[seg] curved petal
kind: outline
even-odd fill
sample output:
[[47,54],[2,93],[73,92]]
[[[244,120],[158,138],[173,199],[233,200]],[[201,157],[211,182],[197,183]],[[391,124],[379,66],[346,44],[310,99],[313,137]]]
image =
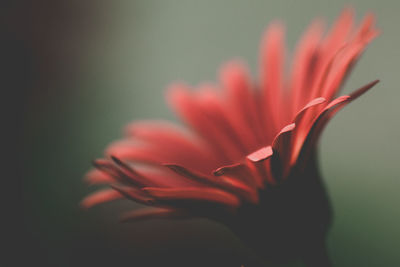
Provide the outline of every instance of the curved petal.
[[296,126],[293,133],[291,143],[292,146],[290,154],[290,165],[292,166],[297,157],[303,143],[309,131],[312,122],[318,112],[325,106],[326,102],[326,98],[316,98],[311,101],[297,113],[293,122]]
[[278,134],[275,138],[272,144],[272,147],[274,151],[274,166],[277,168],[274,168],[275,172],[274,174],[276,179],[285,178],[290,170],[290,166],[289,159],[292,151],[291,150],[293,138],[294,130],[297,124],[293,123],[284,127]]
[[244,198],[254,200],[252,188],[247,185],[239,180],[228,176],[218,176],[220,177],[212,176],[208,176],[200,174],[181,166],[172,164],[166,164],[166,166],[178,174],[189,179],[196,181],[205,185],[211,186],[222,190],[227,191],[236,195]]
[[254,163],[263,161],[269,158],[273,153],[272,148],[269,146],[265,147],[263,147],[255,151],[247,156],[247,159]]
[[293,119],[293,123],[295,123],[297,128],[301,125],[303,121],[307,120],[308,114],[306,113],[310,113],[311,109],[324,103],[326,103],[326,99],[324,98],[320,97],[312,100],[299,111],[296,115],[294,121]]
[[277,135],[274,139],[272,143],[272,147],[275,152],[276,150],[279,154],[281,158],[282,157],[289,151],[289,148],[291,144],[291,136],[296,126],[296,124],[295,123],[291,123],[283,128]]
[[128,184],[134,186],[142,187],[146,185],[148,186],[151,185],[151,181],[141,175],[124,163],[112,155],[112,161],[104,159],[99,159],[94,161],[93,163],[96,168],[107,173],[119,182],[124,184]]
[[123,195],[117,191],[113,189],[106,189],[104,190],[95,192],[90,195],[86,197],[81,201],[80,206],[86,209],[90,208],[96,205],[114,200],[121,199],[123,198]]
[[112,161],[104,159],[96,160],[94,163],[99,170],[104,172],[113,177],[119,183],[137,188],[153,186],[162,187],[187,186],[190,186],[194,184],[194,182],[183,178],[175,174],[168,171],[165,167],[160,165],[156,166],[148,166],[145,168],[138,166],[133,166],[113,156],[111,156]]
[[174,172],[188,179],[199,182],[199,183],[208,184],[214,184],[217,182],[212,177],[198,173],[197,173],[194,171],[179,165],[175,164],[164,164],[164,166],[165,166]]
[[116,181],[111,175],[106,172],[96,169],[92,169],[85,175],[85,179],[84,179],[88,184],[92,185],[103,184],[107,184],[116,182]]
[[131,187],[115,185],[111,185],[111,187],[117,191],[122,195],[128,199],[132,200],[138,203],[146,205],[153,205],[155,201],[154,199],[150,197],[141,190]]
[[223,176],[233,178],[247,185],[252,189],[253,193],[257,193],[256,177],[254,179],[253,174],[251,170],[248,166],[247,164],[241,163],[236,163],[234,164],[220,167],[213,171],[213,175],[219,177]]
[[262,188],[264,187],[266,181],[272,184],[276,183],[270,172],[270,164],[269,160],[273,154],[272,146],[266,146],[268,147],[263,147],[256,151],[250,154],[246,157],[247,165],[252,172],[257,187]]
[[380,81],[376,80],[362,87],[351,94],[346,96],[342,96],[334,100],[325,107],[315,119],[309,131],[300,151],[299,157],[297,159],[299,165],[303,166],[304,162],[307,161],[317,142],[324,128],[331,118],[341,109],[349,103],[363,94],[370,89]]
[[238,207],[241,201],[234,195],[219,189],[213,188],[206,188],[204,187],[200,188],[196,187],[178,188],[160,188],[148,187],[141,189],[154,198],[158,201],[161,200],[186,201],[190,200],[194,201],[207,202],[214,202],[233,207]]
[[321,73],[319,82],[313,87],[311,97],[317,97],[322,96],[330,101],[337,94],[346,78],[357,60],[370,41],[377,36],[378,32],[372,28],[374,19],[373,15],[367,15],[359,27],[357,33],[350,36],[350,31],[353,19],[353,15],[351,11],[345,11],[334,29],[325,42],[325,53],[330,55],[325,56],[327,60],[325,64],[324,71]]

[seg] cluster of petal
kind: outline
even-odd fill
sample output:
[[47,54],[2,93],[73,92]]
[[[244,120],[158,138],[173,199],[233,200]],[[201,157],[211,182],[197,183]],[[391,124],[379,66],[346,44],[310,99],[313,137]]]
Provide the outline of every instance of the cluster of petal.
[[373,81],[349,95],[337,97],[344,80],[367,45],[378,33],[374,26],[374,17],[367,14],[359,25],[354,25],[354,13],[350,10],[345,10],[326,35],[323,23],[318,19],[310,25],[297,45],[289,71],[285,72],[285,58],[284,27],[278,23],[273,23],[267,30],[261,43],[259,81],[252,82],[246,67],[241,62],[230,62],[220,69],[218,84],[205,84],[194,90],[183,84],[174,84],[168,91],[169,103],[188,127],[183,127],[164,121],[146,121],[134,122],[125,128],[125,138],[110,145],[106,151],[106,158],[94,161],[95,168],[87,174],[86,179],[91,184],[109,184],[112,188],[94,193],[83,200],[82,205],[87,208],[100,203],[122,198],[130,199],[150,207],[132,211],[122,217],[126,221],[148,218],[167,217],[179,218],[195,216],[208,216],[207,211],[218,209],[232,212],[244,203],[258,204],[260,190],[278,184],[287,177],[295,166],[301,168],[306,165],[309,155],[314,149],[324,127],[337,111],[375,85],[378,81]]

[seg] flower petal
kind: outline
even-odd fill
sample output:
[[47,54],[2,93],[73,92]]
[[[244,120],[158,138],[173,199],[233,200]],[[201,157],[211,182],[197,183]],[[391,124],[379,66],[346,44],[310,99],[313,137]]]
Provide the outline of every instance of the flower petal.
[[256,179],[253,176],[253,174],[251,170],[246,164],[242,163],[236,163],[231,165],[223,166],[213,171],[213,175],[218,177],[225,176],[237,179],[238,180],[247,185],[256,193],[257,191]]
[[182,176],[191,180],[196,181],[200,183],[207,184],[216,184],[216,181],[212,177],[198,173],[197,173],[194,171],[179,165],[175,164],[164,164],[164,166],[165,166],[174,172]]
[[263,188],[266,181],[274,185],[276,182],[271,175],[270,168],[270,164],[269,160],[273,154],[272,146],[268,146],[260,149],[250,154],[246,157],[246,161],[247,165],[252,172],[256,184],[258,188]]
[[108,157],[112,155],[121,159],[135,161],[139,162],[148,163],[158,164],[164,161],[165,159],[159,151],[159,149],[153,149],[149,147],[142,144],[138,144],[137,142],[133,142],[132,140],[125,139],[114,142],[109,145],[105,151],[105,153]]
[[143,176],[138,173],[126,164],[120,160],[113,156],[111,156],[112,161],[105,159],[98,159],[93,162],[94,166],[98,169],[107,173],[119,182],[125,184],[127,184],[140,187],[153,185],[150,180]]
[[291,96],[291,107],[292,111],[291,114],[296,114],[299,108],[301,108],[307,100],[308,95],[305,91],[306,87],[310,87],[314,81],[318,66],[317,62],[320,60],[318,56],[319,46],[322,37],[323,27],[323,22],[320,20],[315,20],[309,27],[298,44],[296,49],[295,56],[293,61],[290,84]]
[[147,187],[142,189],[144,191],[157,200],[182,200],[180,201],[190,200],[204,202],[214,202],[233,207],[238,207],[240,203],[239,199],[234,195],[219,189],[202,187],[200,188],[196,187],[178,188],[161,188]]
[[165,151],[169,151],[167,155],[163,156],[163,162],[172,161],[184,165],[202,172],[206,172],[221,163],[211,147],[205,142],[186,129],[165,121],[140,121],[129,124],[125,129],[126,134],[131,137],[146,142],[146,146],[150,151],[158,150],[158,154],[162,155],[166,154]]
[[224,147],[224,149],[231,152],[235,159],[239,159],[243,153],[246,153],[246,148],[247,140],[242,138],[241,137],[240,133],[242,130],[241,128],[235,129],[235,120],[232,114],[227,109],[227,103],[221,97],[217,92],[217,88],[209,85],[205,85],[197,89],[196,97],[196,101],[198,105],[199,111],[206,117],[208,122],[221,134],[221,136],[229,147],[230,148]]
[[261,44],[260,80],[264,98],[264,106],[266,110],[262,113],[268,116],[264,121],[274,129],[280,128],[281,126],[282,119],[286,118],[285,114],[287,110],[281,108],[283,103],[283,94],[282,96],[283,88],[284,49],[284,28],[282,24],[275,22],[268,27]]
[[306,138],[311,126],[311,124],[316,115],[326,103],[326,98],[316,98],[311,101],[304,107],[298,112],[293,122],[296,126],[293,133],[291,143],[292,148],[290,154],[290,165],[292,166],[296,160],[299,152],[303,143],[305,138]]
[[345,8],[340,15],[331,29],[324,41],[323,48],[326,53],[332,53],[342,46],[348,38],[350,34],[353,27],[354,19],[354,11],[350,8]]
[[287,175],[290,169],[289,159],[291,154],[291,150],[293,138],[294,130],[297,124],[293,123],[284,127],[278,134],[275,138],[272,144],[272,147],[275,153],[273,154],[274,160],[274,164],[278,169],[275,168],[275,179],[286,178]]
[[259,113],[258,103],[256,99],[256,94],[251,85],[247,68],[240,62],[233,61],[226,63],[221,67],[219,76],[223,88],[225,92],[228,103],[227,108],[230,115],[229,117],[235,130],[241,138],[249,151],[253,151],[261,143],[266,143],[269,132],[264,130],[261,117]]
[[324,128],[331,118],[341,109],[349,103],[363,94],[370,89],[380,81],[376,80],[360,88],[351,94],[337,98],[327,105],[320,113],[316,118],[313,123],[311,128],[302,146],[298,159],[298,164],[301,165],[309,158],[310,154],[314,149],[317,142]]
[[90,208],[96,205],[114,200],[123,198],[123,195],[117,191],[113,189],[106,189],[104,190],[95,192],[90,195],[86,197],[81,201],[80,206],[86,209]]
[[85,176],[85,180],[88,184],[92,185],[96,184],[107,184],[116,182],[116,181],[111,175],[106,172],[96,169],[91,169]]
[[220,158],[224,160],[224,165],[234,162],[240,156],[240,152],[236,146],[232,145],[232,141],[227,137],[225,133],[218,130],[219,125],[212,121],[210,117],[205,114],[209,114],[208,107],[216,111],[215,107],[209,106],[204,103],[199,103],[198,99],[192,96],[187,87],[181,84],[175,84],[169,88],[168,95],[169,101],[176,112],[180,115],[182,119],[205,139],[210,143]]
[[[329,101],[333,99],[340,89],[343,82],[350,72],[356,61],[370,41],[377,36],[378,31],[372,28],[374,19],[373,15],[367,15],[359,27],[357,33],[349,37],[349,31],[351,24],[352,26],[353,15],[351,11],[345,11],[342,16],[342,19],[338,21],[337,29],[330,35],[325,42],[325,51],[326,57],[325,67],[321,67],[322,73],[321,71],[320,79],[316,86],[313,87],[311,97],[324,97]],[[336,38],[335,35],[342,36],[341,38]],[[347,28],[342,25],[350,25]]]
[[173,171],[182,176],[206,185],[218,188],[222,190],[227,191],[234,194],[244,198],[254,200],[254,195],[253,197],[254,192],[251,187],[247,185],[241,181],[233,177],[225,176],[208,176],[200,174],[181,166],[172,164],[165,164],[165,166],[169,168]]
[[114,185],[116,184],[110,186],[117,191],[126,198],[141,204],[148,205],[154,205],[155,201],[155,200],[143,192],[142,190],[131,187],[126,186]]

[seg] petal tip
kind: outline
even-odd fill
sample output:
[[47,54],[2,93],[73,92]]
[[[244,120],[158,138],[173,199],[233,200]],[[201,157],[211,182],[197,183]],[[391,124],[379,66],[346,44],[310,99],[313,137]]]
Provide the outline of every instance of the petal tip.
[[247,158],[248,159],[252,162],[257,162],[262,161],[272,156],[273,152],[272,147],[270,146],[266,146],[268,147],[264,147],[248,155]]

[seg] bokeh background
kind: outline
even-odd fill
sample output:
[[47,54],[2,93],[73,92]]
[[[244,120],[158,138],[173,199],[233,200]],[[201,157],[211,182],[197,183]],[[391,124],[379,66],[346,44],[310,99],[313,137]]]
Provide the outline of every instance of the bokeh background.
[[[328,241],[329,251],[335,266],[400,266],[400,189],[399,164],[400,138],[399,85],[400,39],[400,2],[395,0],[314,1],[310,0],[296,1],[268,0],[246,1],[235,0],[101,1],[40,1],[15,1],[7,6],[5,24],[9,35],[8,50],[15,65],[9,65],[16,77],[14,83],[23,93],[22,161],[23,165],[23,240],[24,250],[20,258],[45,266],[239,266],[247,260],[247,252],[237,239],[224,227],[205,220],[175,221],[150,221],[131,224],[119,224],[118,213],[122,210],[134,208],[136,204],[121,202],[103,205],[84,212],[77,206],[83,197],[94,190],[82,182],[83,175],[91,166],[91,160],[100,156],[108,143],[120,137],[122,127],[131,120],[147,118],[176,119],[164,102],[164,88],[174,80],[184,80],[192,84],[216,79],[216,72],[222,62],[239,57],[247,61],[253,74],[257,73],[258,44],[265,28],[272,19],[281,19],[287,26],[287,46],[292,50],[301,33],[314,17],[323,16],[331,24],[343,7],[349,4],[355,8],[359,19],[368,11],[375,12],[382,34],[368,48],[345,86],[345,94],[378,77],[382,81],[374,89],[339,113],[326,129],[320,147],[322,172],[335,209],[335,219]],[[302,266],[299,262],[287,266]]]

